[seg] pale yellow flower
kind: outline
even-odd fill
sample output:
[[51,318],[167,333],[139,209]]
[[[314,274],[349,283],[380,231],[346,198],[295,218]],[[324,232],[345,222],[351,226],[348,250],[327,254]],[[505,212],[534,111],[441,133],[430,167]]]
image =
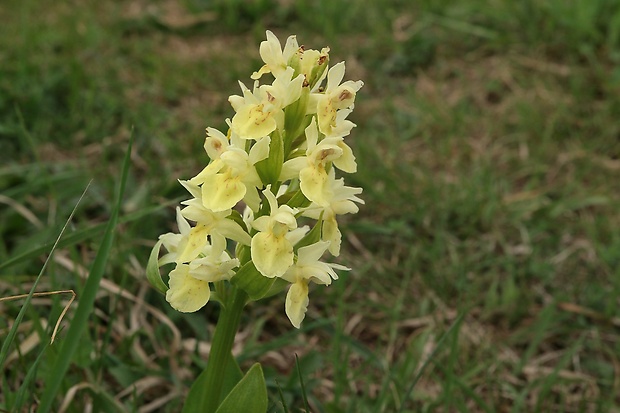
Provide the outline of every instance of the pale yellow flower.
[[204,249],[205,256],[194,260],[187,264],[180,263],[169,275],[169,288],[166,293],[166,300],[170,303],[172,307],[181,312],[195,312],[207,304],[211,294],[209,283],[224,280],[229,280],[234,274],[233,268],[239,267],[239,259],[231,259],[227,252],[218,252],[207,246]]
[[290,66],[283,72],[277,76],[272,85],[263,85],[259,87],[259,92],[263,102],[266,102],[267,110],[275,110],[282,109],[299,99],[301,95],[304,80],[304,76],[301,74],[293,78],[294,71]]
[[327,74],[327,70],[325,70],[328,65],[330,47],[326,47],[319,51],[311,49],[307,50],[300,48],[293,57],[292,62],[297,56],[297,66],[294,68],[304,75],[306,82],[314,91],[317,90]]
[[319,131],[327,136],[332,136],[337,125],[337,111],[341,109],[353,108],[356,93],[363,85],[363,81],[347,81],[341,84],[345,71],[345,63],[341,62],[330,68],[327,77],[327,85],[323,93],[317,93],[313,94],[313,100],[316,104],[316,112],[318,119],[318,125]]
[[[204,146],[205,151],[211,160],[215,160],[220,159],[223,154],[230,149],[234,148],[244,150],[246,149],[246,140],[241,139],[239,136],[230,129],[228,131],[228,135],[225,135],[217,129],[211,127],[207,127],[206,132],[207,130]],[[261,155],[258,156],[266,157],[268,154],[268,142],[265,146],[264,142],[262,148],[260,144],[254,151],[257,151],[260,147]],[[255,154],[252,158],[258,158]],[[227,118],[227,123],[231,124]]]
[[189,264],[178,264],[176,268],[169,273],[169,288],[166,293],[166,299],[175,310],[182,312],[194,312],[205,306],[210,297],[210,286],[208,282],[196,279],[189,274]]
[[356,124],[351,121],[346,119],[351,112],[352,114],[352,109],[341,109],[336,112],[336,119],[335,124],[330,128],[331,133],[325,137],[344,137],[350,134],[352,129]]
[[180,181],[195,198],[183,202],[186,207],[180,212],[184,217],[197,223],[189,232],[187,244],[182,252],[180,252],[177,262],[188,262],[197,258],[208,243],[208,235],[211,239],[211,244],[214,250],[219,253],[223,252],[226,248],[226,238],[233,240],[245,245],[249,245],[251,241],[249,234],[236,222],[228,218],[232,212],[231,209],[216,212],[204,207],[201,192],[198,186],[187,181]]
[[306,155],[293,158],[285,162],[280,175],[281,180],[291,179],[299,175],[300,187],[304,195],[311,201],[323,206],[329,206],[328,199],[332,196],[330,187],[328,183],[328,176],[327,167],[329,163],[346,172],[355,172],[357,167],[354,156],[350,147],[346,145],[342,137],[326,138],[318,142],[319,137],[314,117],[305,131],[307,142]]
[[272,278],[280,276],[293,264],[293,245],[307,232],[308,228],[297,228],[297,222],[295,214],[299,211],[286,205],[279,206],[269,186],[262,192],[270,205],[270,215],[256,218],[251,224],[259,232],[252,237],[251,244],[251,257],[258,271],[266,277]]
[[166,248],[167,252],[158,261],[158,266],[162,266],[173,262],[177,262],[180,255],[186,248],[188,241],[188,237],[192,227],[182,215],[179,206],[176,209],[176,219],[179,233],[168,233],[160,235],[159,239],[162,241],[162,245]]
[[[270,138],[266,138],[255,143],[248,153],[240,147],[228,143],[219,131],[209,128],[210,135],[206,139],[205,148],[213,161],[196,176],[190,180],[193,185],[201,185],[201,197],[204,207],[215,212],[224,211],[234,207],[239,201],[243,200],[254,209],[258,208],[259,198],[257,188],[262,186],[261,180],[255,168],[255,164],[268,157]],[[241,140],[240,144],[243,145],[245,141]]]
[[267,30],[266,33],[267,40],[260,43],[259,52],[265,64],[258,72],[254,72],[251,77],[253,79],[259,79],[264,73],[271,73],[276,77],[287,68],[288,61],[299,48],[295,35],[288,37],[284,50],[282,50],[281,45],[278,39],[271,31]]
[[329,174],[328,183],[330,189],[326,207],[313,203],[309,207],[305,208],[302,215],[311,218],[318,220],[322,215],[323,222],[322,227],[322,240],[330,242],[329,251],[333,256],[338,256],[340,252],[341,240],[341,233],[339,229],[336,216],[345,214],[356,213],[360,210],[356,203],[364,204],[363,200],[356,196],[362,193],[362,188],[349,187],[344,185],[344,178],[336,179],[332,170]]
[[260,102],[258,103],[252,103],[241,107],[233,117],[231,126],[235,132],[245,139],[253,139],[257,140],[266,137],[277,128],[276,112],[270,110],[266,106],[266,102]]
[[292,283],[286,296],[285,311],[293,326],[299,328],[305,316],[309,300],[308,295],[309,288],[308,287],[309,282],[313,282],[317,284],[327,285],[331,284],[332,279],[339,278],[334,270],[349,270],[349,268],[337,264],[325,263],[320,261],[321,257],[328,248],[330,243],[325,241],[320,242],[304,247],[299,248],[297,260],[285,273],[282,278]]
[[263,85],[251,91],[241,83],[243,97],[235,95],[229,97],[229,101],[236,112],[231,121],[231,129],[243,139],[251,139],[258,140],[267,136],[277,128],[283,126],[284,116],[283,108],[298,100],[301,94],[304,76],[299,75],[293,79],[294,70],[288,67],[278,74],[272,85]]

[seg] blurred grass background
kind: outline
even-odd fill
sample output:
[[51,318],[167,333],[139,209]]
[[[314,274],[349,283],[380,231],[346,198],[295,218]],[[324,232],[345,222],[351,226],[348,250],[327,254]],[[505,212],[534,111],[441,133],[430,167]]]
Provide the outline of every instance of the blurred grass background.
[[[190,315],[177,314],[145,281],[144,266],[157,235],[174,229],[174,205],[186,194],[176,180],[194,176],[208,160],[202,148],[205,126],[221,128],[233,112],[226,99],[261,66],[257,48],[269,28],[283,41],[292,33],[309,48],[331,47],[331,63],[347,60],[347,79],[364,80],[352,119],[358,126],[347,140],[358,157],[359,173],[346,178],[349,185],[363,187],[366,204],[358,215],[343,220],[344,244],[340,262],[355,269],[330,287],[313,290],[307,321],[299,332],[289,325],[280,296],[250,306],[234,349],[243,366],[260,359],[266,369],[273,412],[282,412],[278,386],[289,406],[302,407],[300,384],[294,366],[298,354],[313,412],[620,412],[620,2],[613,0],[381,0],[307,0],[63,1],[5,0],[0,9],[0,298],[28,292],[54,240],[90,179],[94,180],[37,291],[75,289],[78,300],[111,211],[122,158],[132,133],[135,139],[121,220],[94,310],[69,372],[62,376],[57,411],[179,411],[186,389],[204,365],[218,306]],[[67,299],[61,295],[33,299],[3,370],[0,385],[0,410],[35,411],[59,349],[45,345]],[[0,302],[0,336],[3,341],[21,306],[20,301]],[[57,341],[71,321],[76,305],[70,308]]]

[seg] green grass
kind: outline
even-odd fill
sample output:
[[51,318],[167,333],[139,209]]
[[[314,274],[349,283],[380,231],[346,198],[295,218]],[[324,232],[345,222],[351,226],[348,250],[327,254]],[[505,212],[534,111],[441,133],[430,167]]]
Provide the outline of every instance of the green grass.
[[[33,297],[23,314],[0,377],[0,410],[23,411],[39,406],[52,380],[59,386],[51,411],[82,412],[91,404],[101,411],[178,411],[191,383],[205,365],[205,349],[218,316],[216,303],[190,316],[177,313],[146,282],[144,267],[157,236],[174,228],[174,206],[185,193],[176,180],[194,176],[208,161],[202,150],[205,126],[219,127],[233,113],[226,98],[261,65],[257,47],[268,27],[282,39],[294,32],[311,49],[330,45],[332,62],[347,60],[347,79],[364,80],[352,118],[357,125],[350,138],[360,170],[346,182],[364,188],[365,207],[343,221],[345,240],[339,261],[353,269],[330,287],[313,289],[308,316],[300,332],[289,326],[281,295],[251,305],[242,322],[235,353],[245,371],[256,361],[262,362],[269,390],[270,412],[304,411],[306,401],[311,412],[620,412],[620,116],[620,4],[610,0],[481,1],[282,1],[272,0],[55,3],[44,7],[34,0],[9,0],[0,7],[0,213],[0,298],[29,293],[60,231],[91,178],[92,183],[38,283],[37,292],[75,289],[80,305],[93,291],[87,275],[102,247],[104,228],[115,212],[115,200],[124,155],[132,133],[135,139],[118,223],[103,275],[89,318],[82,322],[74,302],[53,345],[47,344],[67,296]],[[25,301],[0,301],[0,339],[4,345]],[[85,326],[75,353],[62,352],[77,322]],[[71,362],[65,374],[57,368],[63,360]]]

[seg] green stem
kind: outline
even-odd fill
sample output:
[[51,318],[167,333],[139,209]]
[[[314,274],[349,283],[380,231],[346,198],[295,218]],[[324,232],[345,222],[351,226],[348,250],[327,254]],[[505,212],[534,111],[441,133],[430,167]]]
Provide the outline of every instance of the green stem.
[[200,405],[204,407],[200,411],[206,413],[215,413],[221,401],[226,396],[221,394],[224,381],[225,370],[229,359],[243,309],[247,301],[248,296],[243,290],[233,287],[231,300],[227,300],[226,305],[221,307],[221,310],[215,330],[211,345],[211,349],[206,369],[205,390]]

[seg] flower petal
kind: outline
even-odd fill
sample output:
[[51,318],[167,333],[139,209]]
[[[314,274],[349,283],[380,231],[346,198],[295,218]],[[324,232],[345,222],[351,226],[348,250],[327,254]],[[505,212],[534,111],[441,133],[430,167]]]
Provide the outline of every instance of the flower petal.
[[345,62],[339,62],[329,69],[328,74],[327,88],[325,89],[329,92],[332,92],[339,85],[343,78],[345,73]]
[[264,104],[250,104],[240,108],[233,117],[231,127],[241,138],[248,139],[259,139],[268,135],[276,129],[277,125],[276,121],[271,112],[264,110]]
[[272,232],[260,232],[252,237],[251,248],[251,254],[252,260],[258,270],[263,276],[271,278],[278,277],[285,273],[286,271],[293,263],[294,256],[292,244],[284,237],[276,237]]
[[340,252],[341,240],[342,236],[337,223],[334,215],[331,219],[324,220],[322,228],[322,239],[330,242],[329,248],[329,252],[335,257],[339,256]]
[[199,280],[189,275],[189,266],[185,264],[179,264],[174,270],[170,272],[169,288],[166,293],[166,299],[175,310],[187,313],[196,311],[203,307],[208,301],[210,297],[210,288],[208,282]]
[[329,99],[329,96],[322,96],[317,99],[317,107],[318,127],[320,132],[328,136],[332,134],[333,129],[336,127],[337,113],[336,109],[333,105],[331,99]]
[[285,304],[285,310],[288,317],[294,327],[300,328],[301,323],[305,317],[305,315],[309,301],[308,294],[308,281],[301,279],[291,285],[287,294]]
[[254,144],[250,150],[249,155],[249,160],[252,165],[256,164],[256,163],[265,159],[269,156],[269,152],[270,138],[268,137],[263,138],[265,139],[261,139]]
[[303,156],[304,157],[297,157],[284,162],[280,175],[279,180],[284,181],[298,177],[299,173],[303,168],[307,166],[308,160],[307,162],[307,157]]
[[184,249],[180,253],[177,261],[182,263],[190,261],[197,257],[208,244],[207,237],[209,230],[205,225],[198,225],[189,232],[187,244]]
[[342,155],[338,158],[334,159],[333,164],[339,169],[344,172],[349,173],[355,173],[357,170],[357,165],[351,148],[342,140],[338,143],[338,147],[342,150]]
[[224,211],[233,207],[245,196],[246,190],[246,186],[240,181],[239,177],[233,176],[228,172],[223,174],[218,174],[214,177],[204,182],[202,186],[202,199],[204,207],[209,209],[215,212]]
[[304,168],[300,172],[300,187],[304,195],[311,201],[322,206],[329,206],[329,188],[327,184],[328,179],[328,175],[323,167],[319,165]]
[[238,223],[231,219],[224,219],[219,222],[217,226],[216,231],[220,233],[227,238],[228,238],[244,245],[250,245],[251,240],[250,236]]
[[319,261],[321,257],[328,248],[330,243],[326,241],[319,241],[319,242],[303,247],[299,248],[298,253],[298,260],[297,264],[300,266],[309,265]]
[[223,133],[218,130],[214,128],[208,127],[207,130],[207,136],[204,144],[204,148],[208,155],[210,159],[214,160],[219,158],[222,153],[227,149],[228,145],[228,141],[227,137]]
[[191,227],[187,220],[185,219],[181,213],[181,209],[177,205],[176,210],[176,218],[177,224],[180,234],[185,235],[189,233],[191,229]]
[[285,62],[289,62],[288,61],[294,53],[298,51],[299,47],[297,40],[295,35],[290,35],[287,39],[285,46],[283,50],[283,58]]

